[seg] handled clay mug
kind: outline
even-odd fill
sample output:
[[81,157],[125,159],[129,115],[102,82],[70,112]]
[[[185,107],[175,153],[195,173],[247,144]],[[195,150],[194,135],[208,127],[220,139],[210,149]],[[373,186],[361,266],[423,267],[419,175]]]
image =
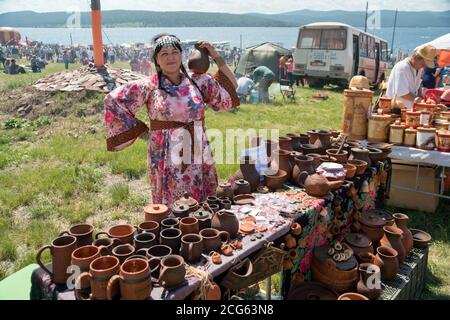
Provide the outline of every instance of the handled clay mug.
[[65,234],[75,236],[77,239],[77,246],[80,247],[84,246],[89,245],[91,244],[93,240],[93,236],[94,226],[90,224],[76,224],[78,225],[71,226],[69,230],[61,232],[59,236],[61,236]]
[[135,249],[132,245],[128,244],[123,244],[116,247],[112,250],[113,255],[118,258],[121,264],[127,259],[125,258],[127,258],[135,253]]
[[156,240],[156,236],[152,233],[148,232],[145,232],[135,235],[134,240],[134,245],[137,251],[138,250],[144,248],[149,248],[154,245],[157,244]]
[[172,228],[166,228],[168,229],[163,229],[160,233],[160,240],[161,244],[169,246],[172,250],[172,253],[176,254],[179,252],[181,244],[181,231],[180,229]]
[[[208,254],[212,251],[216,251],[220,250],[221,246],[229,241],[230,237],[229,233],[226,231],[220,231],[216,229],[212,228],[206,228],[200,231],[200,233],[203,239],[203,252]],[[224,239],[226,240],[222,240],[222,237],[226,238]]]
[[182,235],[191,234],[191,233],[196,234],[200,233],[199,232],[199,221],[194,217],[185,217],[180,220],[179,228],[181,231]]
[[172,254],[172,250],[169,246],[165,245],[157,245],[150,247],[147,251],[147,255],[148,259],[156,258],[160,259],[164,257]]
[[100,247],[104,247],[107,249],[108,255],[112,255],[112,249],[117,246],[121,244],[121,242],[119,239],[113,238],[100,238],[98,239],[93,241],[92,244],[93,246]]
[[197,234],[187,234],[182,237],[181,242],[181,251],[180,249],[181,254],[186,261],[191,262],[197,262],[201,257],[203,250],[203,237]]
[[160,283],[163,287],[168,288],[174,287],[184,282],[186,273],[184,260],[181,256],[177,255],[170,255],[165,257],[161,260],[161,264],[159,280]]
[[[77,249],[77,240],[75,236],[68,235],[70,236],[62,236],[57,238],[53,240],[51,245],[47,245],[41,248],[38,252],[36,256],[36,260],[40,267],[51,276],[53,283],[58,284],[65,284],[69,276],[69,273],[67,273],[67,269],[71,264],[71,258],[72,252]],[[49,249],[52,257],[52,271],[51,271],[45,267],[41,260],[41,254],[47,249]]]
[[152,290],[151,273],[147,259],[134,258],[126,261],[121,265],[119,275],[114,275],[109,281],[107,287],[107,299],[112,300],[116,295],[117,291],[120,291],[120,297],[124,300],[145,300],[150,298],[150,294]]
[[154,234],[156,238],[155,240],[158,241],[159,239],[160,228],[160,224],[158,222],[154,221],[146,221],[138,225],[138,232],[140,233],[145,232],[149,232]]
[[111,227],[107,232],[100,232],[96,234],[96,239],[98,239],[100,235],[105,234],[109,237],[111,238],[115,238],[120,240],[122,244],[133,244],[133,237],[135,230],[136,227],[128,224],[122,224]]
[[118,258],[114,256],[103,256],[95,259],[91,264],[88,272],[82,273],[75,281],[75,296],[77,300],[88,300],[83,297],[83,292],[90,292],[88,299],[95,300],[107,300],[107,285],[111,277],[117,274],[120,269],[120,263]]
[[178,228],[179,226],[179,222],[180,222],[178,218],[167,218],[161,221],[161,231],[168,228]]
[[91,245],[81,247],[77,248],[71,255],[71,264],[79,267],[81,272],[89,272],[90,263],[100,256],[104,256],[109,254],[108,249],[103,246],[99,246],[99,247]]

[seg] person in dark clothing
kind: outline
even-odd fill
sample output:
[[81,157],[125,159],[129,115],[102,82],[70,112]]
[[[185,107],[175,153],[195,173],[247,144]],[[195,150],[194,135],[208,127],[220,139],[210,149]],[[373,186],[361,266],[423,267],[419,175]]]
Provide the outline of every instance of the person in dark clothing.
[[269,102],[269,94],[268,89],[275,79],[275,74],[268,67],[264,66],[258,66],[253,72],[253,80],[257,87],[258,87],[259,99],[260,102],[265,102],[265,103]]
[[424,72],[422,78],[422,84],[424,88],[431,89],[435,88],[437,75],[438,76],[440,74],[441,70],[438,65],[436,61],[435,64],[434,68],[430,68],[426,67],[424,68]]

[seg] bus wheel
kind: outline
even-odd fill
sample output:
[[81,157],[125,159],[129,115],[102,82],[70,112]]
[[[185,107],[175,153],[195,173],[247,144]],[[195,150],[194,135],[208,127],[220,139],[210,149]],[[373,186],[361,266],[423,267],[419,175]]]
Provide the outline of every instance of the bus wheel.
[[322,80],[318,79],[308,79],[308,84],[310,88],[323,88],[324,84],[324,82]]

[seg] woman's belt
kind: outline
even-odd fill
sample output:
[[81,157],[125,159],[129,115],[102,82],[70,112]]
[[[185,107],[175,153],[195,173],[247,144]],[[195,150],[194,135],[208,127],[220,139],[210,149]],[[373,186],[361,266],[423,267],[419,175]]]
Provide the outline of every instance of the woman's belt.
[[[198,143],[195,143],[196,136],[195,133],[195,126],[196,122],[201,122],[202,129],[204,132],[204,119],[200,120],[186,123],[182,122],[172,121],[150,120],[150,127],[151,131],[154,131],[168,129],[184,128],[189,132],[191,140],[191,164],[194,161],[195,147]],[[182,173],[186,170],[188,164],[182,162]],[[180,157],[183,157],[183,147],[180,152]],[[200,146],[200,151],[202,155],[202,149]],[[202,143],[201,139],[199,143]]]

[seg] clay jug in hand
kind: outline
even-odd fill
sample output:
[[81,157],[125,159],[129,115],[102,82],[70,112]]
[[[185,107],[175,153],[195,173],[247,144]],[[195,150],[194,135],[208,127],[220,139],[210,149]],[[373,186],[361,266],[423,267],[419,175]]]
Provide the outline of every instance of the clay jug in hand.
[[188,59],[188,66],[191,71],[198,74],[202,74],[207,72],[209,68],[210,65],[208,51],[206,48],[200,48],[198,44],[196,44],[191,52],[191,53]]

